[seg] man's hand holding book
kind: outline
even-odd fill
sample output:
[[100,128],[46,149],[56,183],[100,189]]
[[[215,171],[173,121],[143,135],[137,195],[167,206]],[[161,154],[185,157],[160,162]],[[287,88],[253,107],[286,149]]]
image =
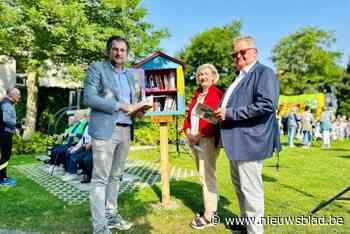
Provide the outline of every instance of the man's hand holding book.
[[145,112],[149,109],[153,107],[153,96],[149,96],[144,100],[135,104],[127,104],[123,103],[120,108],[121,110],[127,113],[127,115],[134,116],[141,119],[144,117]]

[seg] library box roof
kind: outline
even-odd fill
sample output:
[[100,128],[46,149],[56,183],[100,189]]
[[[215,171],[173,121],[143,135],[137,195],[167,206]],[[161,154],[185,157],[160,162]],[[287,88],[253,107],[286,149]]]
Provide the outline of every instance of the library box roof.
[[183,62],[160,51],[157,51],[152,54],[141,61],[133,67],[140,68],[147,70],[170,69],[175,69],[180,66],[182,66],[184,71],[187,65]]

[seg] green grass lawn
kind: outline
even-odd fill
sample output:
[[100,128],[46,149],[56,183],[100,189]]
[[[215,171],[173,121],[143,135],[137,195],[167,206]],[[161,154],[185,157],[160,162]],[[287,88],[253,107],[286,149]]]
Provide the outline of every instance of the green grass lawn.
[[[275,169],[276,157],[265,160],[263,176],[265,189],[265,216],[291,216],[296,217],[305,215],[322,202],[327,200],[350,185],[350,141],[334,143],[331,150],[321,150],[318,143],[309,150],[300,148],[285,148],[280,157],[281,168],[279,172]],[[91,227],[89,205],[85,203],[81,205],[67,205],[50,194],[44,189],[18,172],[11,166],[8,174],[18,179],[18,185],[14,188],[0,188],[0,229],[11,229],[30,231],[38,231],[44,233],[91,233]],[[179,207],[175,210],[164,210],[154,209],[152,205],[159,202],[160,193],[160,184],[138,191],[123,193],[120,199],[121,214],[136,224],[132,230],[124,233],[200,233],[190,229],[189,224],[193,217],[194,213],[202,209],[202,202],[201,187],[197,177],[188,177],[181,180],[171,182],[171,191],[172,199],[176,201]],[[317,216],[334,216],[344,221],[344,225],[265,225],[265,233],[350,233],[350,201],[336,201],[317,213]],[[219,211],[221,218],[235,216],[239,214],[238,204],[230,178],[227,157],[222,151],[217,163],[217,177],[220,196]],[[177,155],[174,147],[170,147],[171,166],[191,169],[195,168],[191,156],[187,154]],[[159,159],[159,150],[152,150],[131,152],[129,158],[132,159],[155,160]],[[30,163],[35,161],[34,156],[14,156],[11,161],[11,165]],[[229,233],[222,223],[218,226],[200,231],[202,233]]]

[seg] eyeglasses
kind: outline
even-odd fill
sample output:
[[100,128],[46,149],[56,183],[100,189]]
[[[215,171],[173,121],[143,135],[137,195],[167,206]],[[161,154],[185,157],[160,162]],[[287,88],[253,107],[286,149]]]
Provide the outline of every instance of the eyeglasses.
[[243,58],[245,56],[248,51],[252,49],[256,50],[256,48],[245,48],[247,49],[243,49],[239,51],[235,52],[231,54],[232,56],[232,58],[236,59],[238,56],[239,53]]

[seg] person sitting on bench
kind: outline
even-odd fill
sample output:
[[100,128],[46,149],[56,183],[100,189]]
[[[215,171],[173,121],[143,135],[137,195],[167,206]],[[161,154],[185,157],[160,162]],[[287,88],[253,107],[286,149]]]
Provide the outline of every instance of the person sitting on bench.
[[75,146],[71,147],[67,150],[65,155],[66,161],[67,174],[62,178],[65,181],[73,180],[77,178],[77,176],[78,164],[82,169],[83,165],[83,160],[87,157],[89,157],[89,152],[91,155],[91,143],[90,145],[91,138],[89,134],[88,133],[88,126],[87,126],[84,131],[83,135],[79,141]]
[[55,145],[51,150],[49,164],[59,165],[62,163],[67,171],[66,164],[66,153],[69,148],[77,144],[77,143],[81,138],[88,123],[87,124],[86,116],[81,112],[76,112],[75,117],[74,115],[74,120],[76,123],[71,127],[66,130],[64,135],[68,136],[67,140],[64,141],[63,144]]

